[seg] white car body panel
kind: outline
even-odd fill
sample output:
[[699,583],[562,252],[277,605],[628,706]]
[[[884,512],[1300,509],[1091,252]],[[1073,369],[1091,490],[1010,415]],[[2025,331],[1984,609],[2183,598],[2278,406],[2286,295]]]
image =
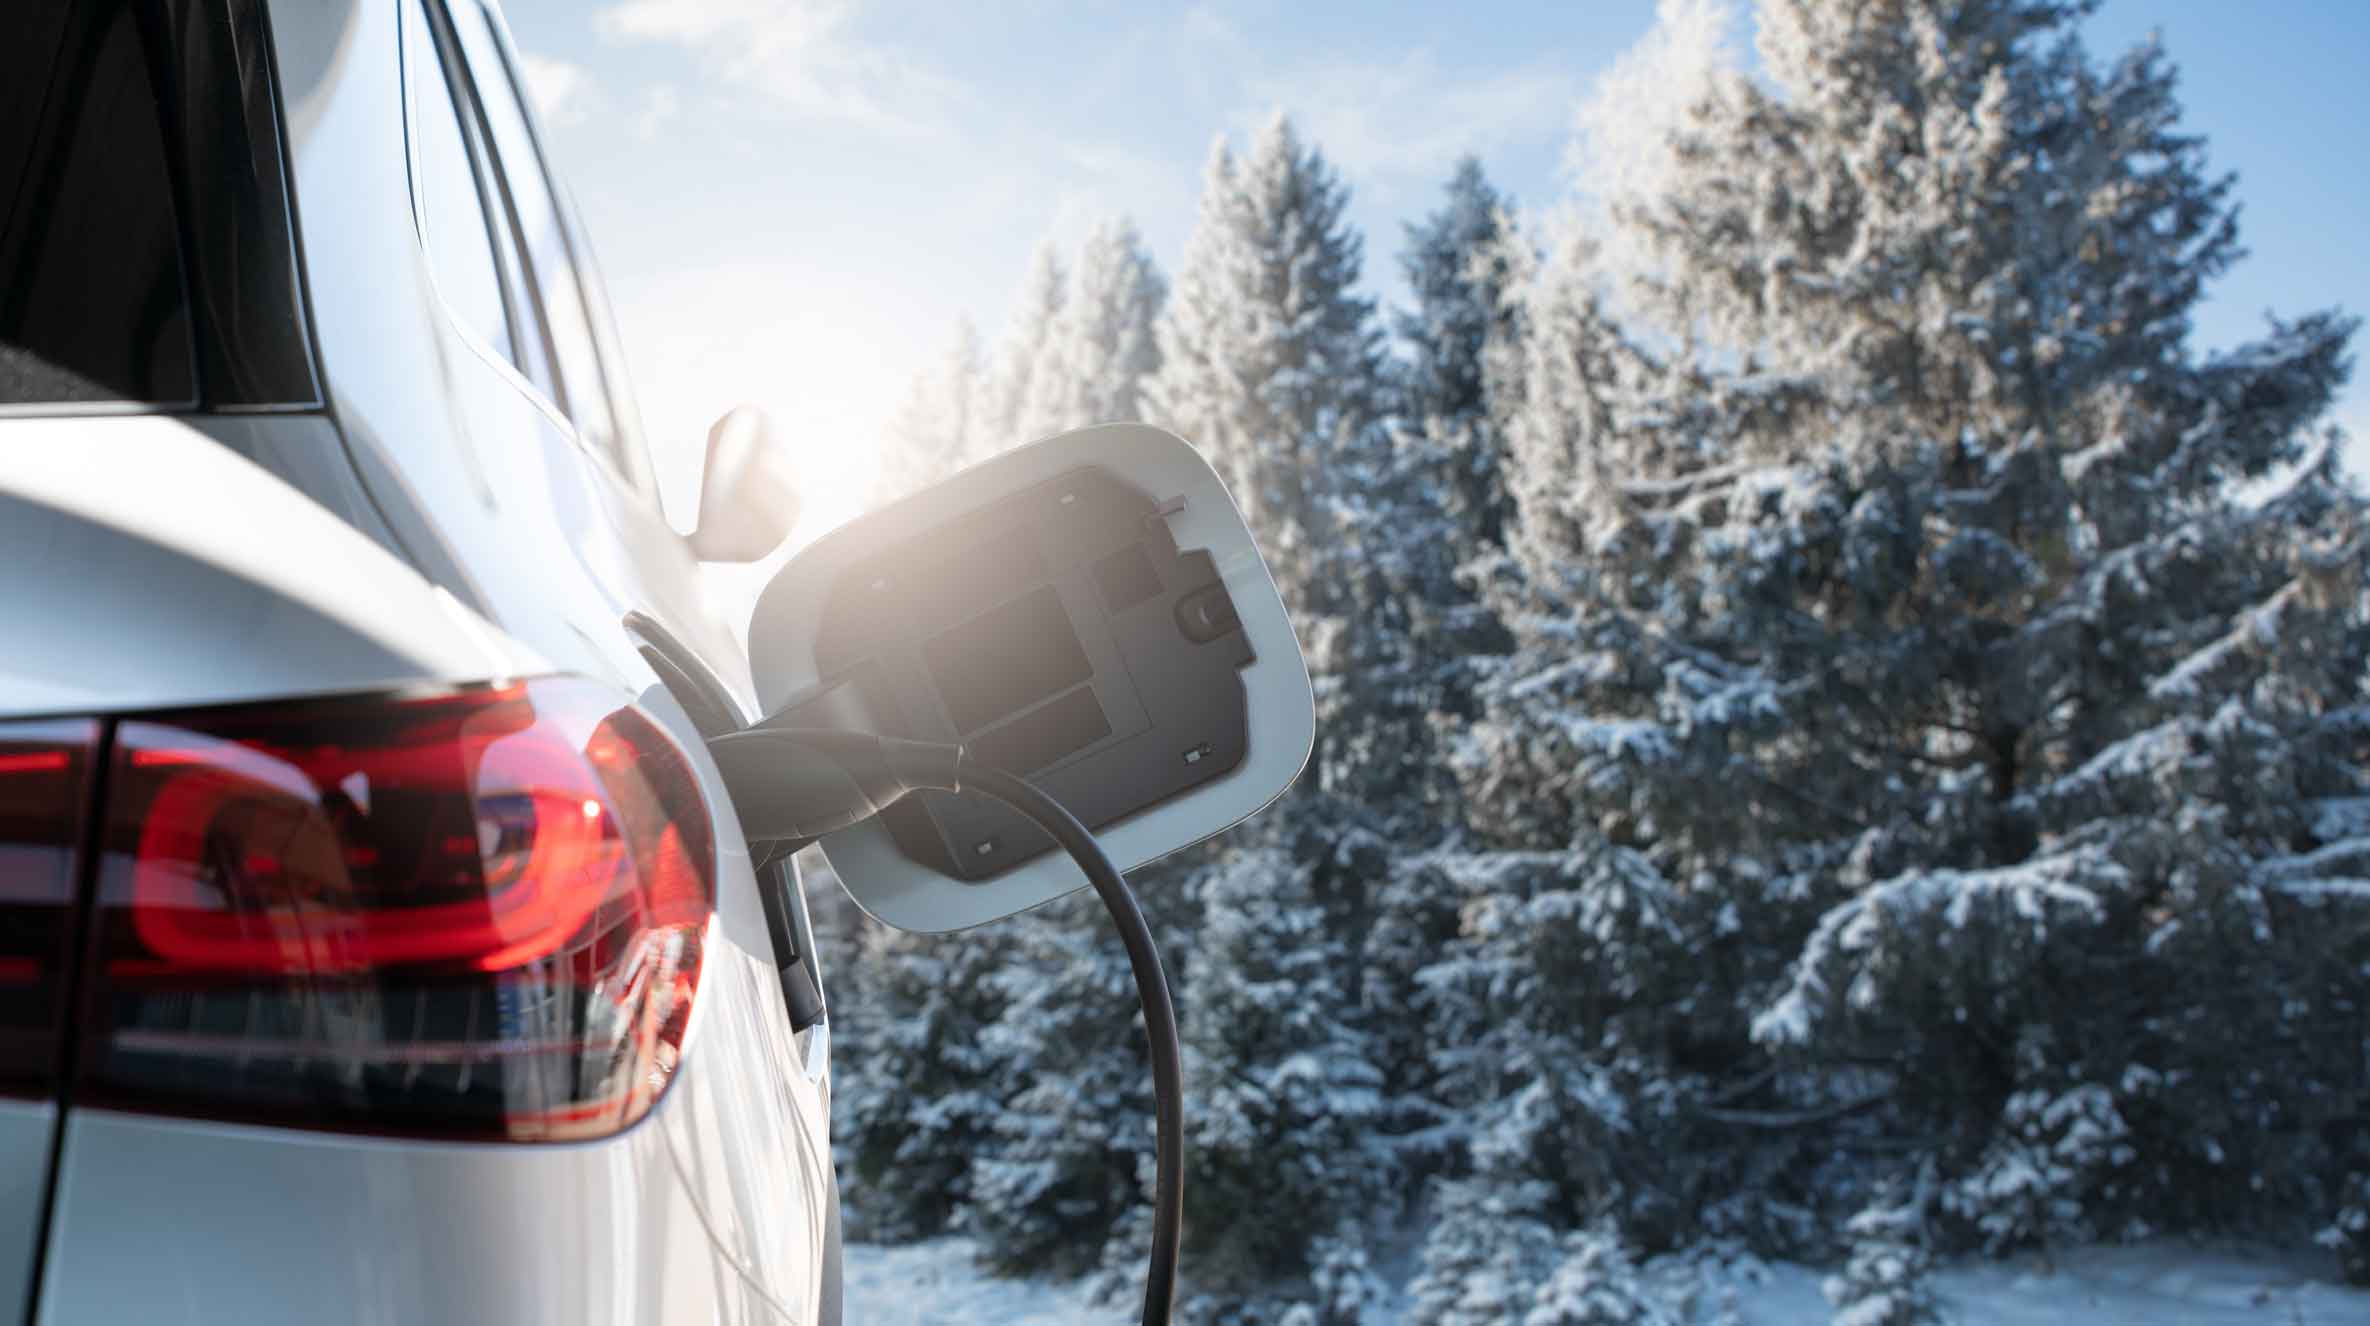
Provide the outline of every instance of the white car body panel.
[[171,416],[16,419],[5,426],[10,462],[0,469],[0,561],[12,569],[0,582],[0,620],[45,625],[22,633],[0,657],[0,714],[113,712],[536,675],[557,670],[551,662],[497,630],[382,548],[274,475]]
[[30,1288],[32,1261],[44,1195],[41,1190],[57,1123],[57,1107],[49,1101],[0,1100],[0,1296],[11,1302],[23,1302]]
[[[829,1160],[817,1085],[794,1073],[786,1083],[764,1081],[764,1062],[717,1051],[764,1039],[767,1020],[788,1038],[767,964],[717,946],[704,977],[684,1067],[652,1116],[617,1138],[551,1145],[429,1144],[73,1110],[66,1131],[40,1320],[54,1322],[138,1322],[209,1326],[297,1326],[332,1321],[403,1323],[804,1323],[815,1319],[824,1217],[806,1173]],[[787,1085],[778,1109],[749,1110]]]

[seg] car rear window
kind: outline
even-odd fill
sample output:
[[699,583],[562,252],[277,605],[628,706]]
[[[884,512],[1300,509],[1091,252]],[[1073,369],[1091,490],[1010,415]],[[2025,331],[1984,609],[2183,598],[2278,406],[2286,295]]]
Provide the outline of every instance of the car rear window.
[[161,117],[133,6],[33,1],[10,5],[10,37],[0,43],[0,407],[71,403],[195,404],[197,383],[190,310]]

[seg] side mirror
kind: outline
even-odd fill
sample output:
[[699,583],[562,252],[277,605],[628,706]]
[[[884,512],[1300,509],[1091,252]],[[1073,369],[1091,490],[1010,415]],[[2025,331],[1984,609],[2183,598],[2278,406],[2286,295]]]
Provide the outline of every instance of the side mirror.
[[[1296,779],[1313,745],[1315,711],[1308,676],[1284,606],[1244,521],[1212,468],[1182,439],[1151,426],[1111,425],[1074,431],[1008,452],[836,530],[792,557],[760,596],[750,631],[751,663],[769,726],[850,728],[898,738],[963,743],[975,758],[1026,777],[1093,829],[1118,867],[1129,870],[1215,834],[1266,806]],[[823,835],[819,845],[854,898],[871,916],[900,929],[940,933],[998,920],[1086,885],[1080,870],[1030,823],[981,798],[927,791],[907,797],[872,819]]]
[[709,430],[701,487],[697,528],[689,537],[690,550],[702,562],[751,562],[760,560],[780,545],[796,522],[800,504],[786,450],[777,440],[770,416],[757,406],[741,405],[724,414]]

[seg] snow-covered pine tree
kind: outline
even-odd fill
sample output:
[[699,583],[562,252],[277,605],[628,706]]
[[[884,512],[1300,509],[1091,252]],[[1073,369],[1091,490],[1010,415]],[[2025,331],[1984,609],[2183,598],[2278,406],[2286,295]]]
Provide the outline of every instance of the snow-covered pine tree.
[[1016,443],[1091,424],[1141,420],[1143,384],[1161,363],[1155,331],[1167,285],[1131,221],[1117,220],[1098,226],[1078,253],[1067,294],[1049,323],[1013,433]]
[[990,376],[985,433],[979,455],[994,455],[1038,435],[1027,431],[1031,402],[1038,390],[1038,380],[1046,370],[1057,323],[1068,298],[1069,280],[1056,245],[1049,239],[1040,243],[1033,256],[1018,297],[1018,307]]
[[2102,66],[2069,35],[2084,6],[2004,0],[1770,0],[1760,8],[1760,78],[1730,72],[1691,89],[1650,194],[1617,200],[1615,251],[1643,254],[1619,337],[1608,332],[1582,259],[1550,263],[1532,297],[1563,307],[1527,320],[1507,436],[1521,471],[1514,545],[1538,598],[1517,624],[1526,661],[1497,686],[1464,761],[1479,821],[1502,843],[1608,840],[1662,880],[1689,960],[1638,990],[1659,1020],[1621,1094],[1693,1120],[1695,1163],[1729,1171],[1726,1202],[1666,1173],[1682,1214],[1722,1231],[1739,1208],[1818,1207],[1868,1137],[1930,1146],[1958,1178],[1983,1163],[2021,1092],[2103,1090],[2142,1164],[2098,1167],[2061,1196],[2079,1226],[2325,1219],[2333,1209],[2332,1105],[2364,1089],[2358,1015],[2370,929],[2369,840],[2335,828],[2320,808],[2362,797],[2363,513],[2312,426],[2345,374],[2350,319],[2312,314],[2235,351],[2203,356],[2189,345],[2189,311],[2237,250],[2229,190],[2180,131],[2170,68],[2153,46]]
[[[1383,640],[1390,648],[1367,661],[1373,726],[1421,733],[1426,718],[1462,720],[1474,713],[1471,690],[1481,657],[1503,653],[1511,641],[1477,588],[1504,575],[1507,525],[1513,506],[1503,433],[1490,407],[1489,346],[1516,339],[1520,308],[1507,294],[1517,271],[1527,268],[1525,241],[1511,230],[1511,201],[1492,187],[1476,158],[1459,161],[1437,210],[1408,228],[1401,266],[1415,303],[1394,318],[1405,365],[1396,375],[1394,446],[1364,509],[1394,542],[1361,552],[1363,575],[1353,582],[1358,619],[1394,622]],[[1431,819],[1454,823],[1453,783],[1424,788]],[[1378,760],[1433,766],[1427,731],[1423,750],[1377,751]]]
[[1400,266],[1415,303],[1394,317],[1394,329],[1407,358],[1400,407],[1406,430],[1415,436],[1441,483],[1439,499],[1455,518],[1458,535],[1469,551],[1501,549],[1514,504],[1506,485],[1505,447],[1488,407],[1486,351],[1492,340],[1509,337],[1517,307],[1507,299],[1520,249],[1509,228],[1515,202],[1492,186],[1478,159],[1468,156],[1456,163],[1441,206],[1406,231]]
[[1094,1270],[1123,1218],[1146,1199],[1135,1178],[1145,1154],[1153,1112],[1136,992],[1124,951],[1108,937],[1108,920],[1098,899],[1079,894],[1006,923],[1015,930],[1006,968],[994,978],[1005,995],[1005,1014],[988,1034],[986,1047],[998,1063],[1004,1091],[991,1138],[971,1158],[971,1187],[978,1200],[971,1221],[984,1264],[1010,1274],[1082,1275]]
[[980,336],[967,319],[958,323],[954,342],[942,363],[918,375],[885,433],[873,495],[875,505],[904,496],[953,473],[977,458],[992,432],[988,385]]
[[1567,1237],[1559,1264],[1540,1290],[1531,1310],[1521,1319],[1523,1326],[1677,1326],[1677,1317],[1644,1282],[1618,1231],[1607,1226],[1580,1230]]
[[[1489,397],[1507,451],[1518,516],[1505,528],[1520,575],[1491,583],[1491,603],[1523,640],[1521,654],[1492,666],[1486,719],[1453,734],[1471,843],[1434,854],[1432,895],[1456,900],[1458,931],[1423,972],[1423,1021],[1436,1047],[1439,1097],[1488,1140],[1522,1129],[1539,1139],[1526,1150],[1492,1142],[1497,1181],[1548,1180],[1542,1215],[1552,1232],[1611,1220],[1626,1236],[1660,1248],[1709,1226],[1725,1234],[1767,1237],[1768,1210],[1736,1182],[1765,1161],[1749,1155],[1712,1155],[1701,1145],[1722,1059],[1703,1023],[1736,1033],[1736,1014],[1716,1012],[1723,971],[1697,951],[1722,925],[1718,901],[1671,881],[1651,854],[1652,833],[1593,780],[1584,751],[1651,736],[1624,716],[1595,716],[1570,704],[1571,689],[1587,681],[1618,688],[1639,641],[1618,614],[1573,609],[1586,590],[1564,506],[1573,490],[1617,469],[1631,437],[1612,430],[1613,405],[1646,365],[1604,309],[1594,248],[1570,236],[1542,256],[1511,234],[1503,238],[1512,309],[1485,355]],[[1549,1101],[1564,1126],[1542,1132],[1534,1121]],[[1737,1215],[1707,1219],[1703,1207],[1726,1198]]]
[[[1375,1232],[1368,1221],[1386,1208],[1390,1169],[1375,1136],[1381,1083],[1363,1035],[1350,1021],[1354,951],[1313,887],[1316,870],[1275,847],[1235,852],[1199,881],[1201,924],[1192,942],[1192,976],[1186,1013],[1187,1174],[1185,1237],[1188,1290],[1197,1302],[1188,1319],[1224,1321],[1233,1301],[1304,1297],[1326,1242],[1360,1246]],[[1332,1279],[1357,1278],[1357,1267],[1335,1261]],[[1332,1285],[1328,1298],[1357,1300],[1352,1285]]]
[[1354,657],[1359,703],[1334,716],[1352,722],[1347,758],[1370,771],[1363,783],[1401,807],[1384,829],[1402,847],[1379,897],[1362,949],[1362,1000],[1385,1076],[1390,1127],[1411,1176],[1454,1164],[1461,1126],[1442,1100],[1419,973],[1438,958],[1456,930],[1458,901],[1421,850],[1464,819],[1437,728],[1470,720],[1482,660],[1508,648],[1508,636],[1474,584],[1503,574],[1505,520],[1512,507],[1499,431],[1488,407],[1485,348],[1510,334],[1515,309],[1505,297],[1517,241],[1507,232],[1511,203],[1490,184],[1476,158],[1458,162],[1439,208],[1407,230],[1401,266],[1415,303],[1393,319],[1405,365],[1399,376],[1395,445],[1382,485],[1362,498],[1377,527],[1377,550],[1362,556],[1350,587],[1357,621],[1384,625]]
[[1842,1271],[1822,1282],[1823,1293],[1835,1309],[1834,1326],[1933,1326],[1943,1320],[1929,1281],[1930,1259],[1918,1242],[1923,1216],[1914,1205],[1889,1192],[1847,1220],[1848,1259]]
[[984,1035],[1000,1016],[1005,992],[994,978],[1008,963],[994,930],[953,935],[912,935],[864,922],[854,952],[835,955],[835,970],[862,969],[855,986],[834,989],[830,1011],[836,1045],[833,1120],[848,1238],[895,1242],[928,1237],[965,1224],[973,1157],[988,1141],[1001,1113],[999,1064]]
[[2315,1242],[2335,1253],[2346,1282],[2356,1286],[2370,1286],[2370,1175],[2357,1171],[2345,1176],[2338,1186],[2333,1218],[2315,1236]]
[[1459,903],[1461,930],[1425,972],[1425,1023],[1437,1046],[1440,1100],[1472,1129],[1468,1173],[1443,1183],[1420,1253],[1413,1320],[1421,1326],[1453,1326],[1523,1317],[1567,1259],[1554,1251],[1563,1232],[1581,1228],[1669,1244],[1697,1166],[1719,1166],[1695,1184],[1737,1183],[1739,1172],[1697,1154],[1698,1129],[1659,1055],[1676,1017],[1665,992],[1684,989],[1690,963],[1676,909],[1682,902],[1638,853],[1594,838],[1576,850],[1440,852],[1432,856],[1438,890]]
[[1240,160],[1223,139],[1215,143],[1205,170],[1199,216],[1157,331],[1162,365],[1146,386],[1147,418],[1190,440],[1210,458],[1255,529],[1296,620],[1314,633],[1333,607],[1330,588],[1316,575],[1324,544],[1340,523],[1334,501],[1372,477],[1384,386],[1373,302],[1357,293],[1363,243],[1343,218],[1348,194],[1319,150],[1304,146],[1287,118],[1279,115],[1266,122]]
[[1460,931],[1424,972],[1424,1024],[1434,1036],[1439,1099],[1449,1115],[1472,1128],[1472,1178],[1498,1187],[1541,1181],[1548,1186],[1536,1209],[1549,1234],[1610,1220],[1630,1239],[1666,1248],[1709,1225],[1724,1234],[1760,1233],[1707,1219],[1703,1208],[1733,1194],[1752,1208],[1737,1180],[1761,1164],[1748,1150],[1718,1155],[1706,1149],[1709,1074],[1671,1054],[1690,1037],[1688,1002],[1700,986],[1691,944],[1704,921],[1641,853],[1590,833],[1565,850],[1442,851],[1432,857],[1442,891],[1460,903]]
[[1380,425],[1386,387],[1372,302],[1357,293],[1361,242],[1342,218],[1347,195],[1327,162],[1279,116],[1262,128],[1240,160],[1221,141],[1210,157],[1198,221],[1159,327],[1162,364],[1146,388],[1146,416],[1204,449],[1251,521],[1306,644],[1320,696],[1320,752],[1299,790],[1222,848],[1194,888],[1199,924],[1180,1001],[1196,1108],[1189,1155],[1189,1281],[1207,1294],[1201,1311],[1224,1312],[1226,1300],[1306,1300],[1319,1243],[1384,1210],[1389,1158],[1370,1143],[1378,1086],[1358,1001],[1358,944],[1394,844],[1378,827],[1398,808],[1387,797],[1343,797],[1337,780],[1363,772],[1328,755],[1357,725],[1334,721],[1361,696],[1345,660],[1388,626],[1346,618],[1359,535],[1377,539],[1357,508],[1387,472],[1391,440]]
[[1311,1297],[1287,1310],[1279,1326],[1358,1326],[1385,1311],[1393,1295],[1378,1265],[1382,1258],[1374,1235],[1380,1231],[1353,1227],[1319,1240],[1312,1252]]
[[2112,1094],[2103,1086],[2088,1084],[2060,1093],[2028,1088],[2009,1097],[1993,1138],[1971,1168],[1940,1195],[1944,1212],[1969,1220],[1989,1249],[2084,1242],[2100,1233],[2086,1218],[2084,1196],[2108,1189],[2115,1174],[2138,1159]]
[[1498,1326],[1520,1320],[1557,1264],[1557,1238],[1547,1209],[1553,1198],[1550,1184],[1530,1174],[1527,1156],[1518,1154],[1511,1169],[1481,1165],[1474,1176],[1441,1182],[1409,1292],[1412,1326]]
[[[1405,361],[1397,367],[1391,440],[1356,508],[1358,546],[1343,564],[1345,586],[1364,647],[1352,651],[1362,740],[1343,757],[1389,779],[1376,791],[1397,796],[1415,817],[1448,824],[1458,819],[1453,784],[1436,758],[1427,720],[1470,718],[1477,657],[1502,653],[1510,642],[1474,587],[1500,574],[1511,500],[1502,434],[1488,407],[1487,346],[1512,337],[1520,309],[1505,295],[1523,249],[1510,227],[1511,203],[1491,185],[1476,158],[1459,161],[1434,212],[1407,228],[1401,266],[1414,302],[1393,319]],[[1438,770],[1433,782],[1402,791],[1403,779]]]

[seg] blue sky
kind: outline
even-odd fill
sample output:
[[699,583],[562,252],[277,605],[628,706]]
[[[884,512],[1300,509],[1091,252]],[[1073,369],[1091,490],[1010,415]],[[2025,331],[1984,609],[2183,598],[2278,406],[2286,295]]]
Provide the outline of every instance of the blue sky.
[[[1566,172],[1574,109],[1606,67],[1652,27],[1653,0],[1483,5],[1233,2],[1185,6],[1022,0],[991,4],[872,0],[513,0],[505,6],[611,286],[673,513],[688,524],[704,426],[736,400],[771,408],[808,473],[816,525],[855,514],[880,429],[916,372],[945,352],[959,317],[997,333],[1034,247],[1048,236],[1069,247],[1103,216],[1132,215],[1165,265],[1173,265],[1191,225],[1200,169],[1215,134],[1241,135],[1273,109],[1287,109],[1350,183],[1375,294],[1395,298],[1401,224],[1429,210],[1455,157],[1470,150],[1522,203],[1556,204],[1584,185]],[[2370,3],[2109,0],[2087,29],[2095,49],[2119,50],[2159,30],[2182,73],[2189,128],[2209,137],[2216,166],[2238,171],[2249,258],[2219,286],[2199,325],[2203,345],[2229,345],[2259,330],[2264,309],[2370,308]],[[2341,410],[2370,458],[2370,390],[2354,387]]]

